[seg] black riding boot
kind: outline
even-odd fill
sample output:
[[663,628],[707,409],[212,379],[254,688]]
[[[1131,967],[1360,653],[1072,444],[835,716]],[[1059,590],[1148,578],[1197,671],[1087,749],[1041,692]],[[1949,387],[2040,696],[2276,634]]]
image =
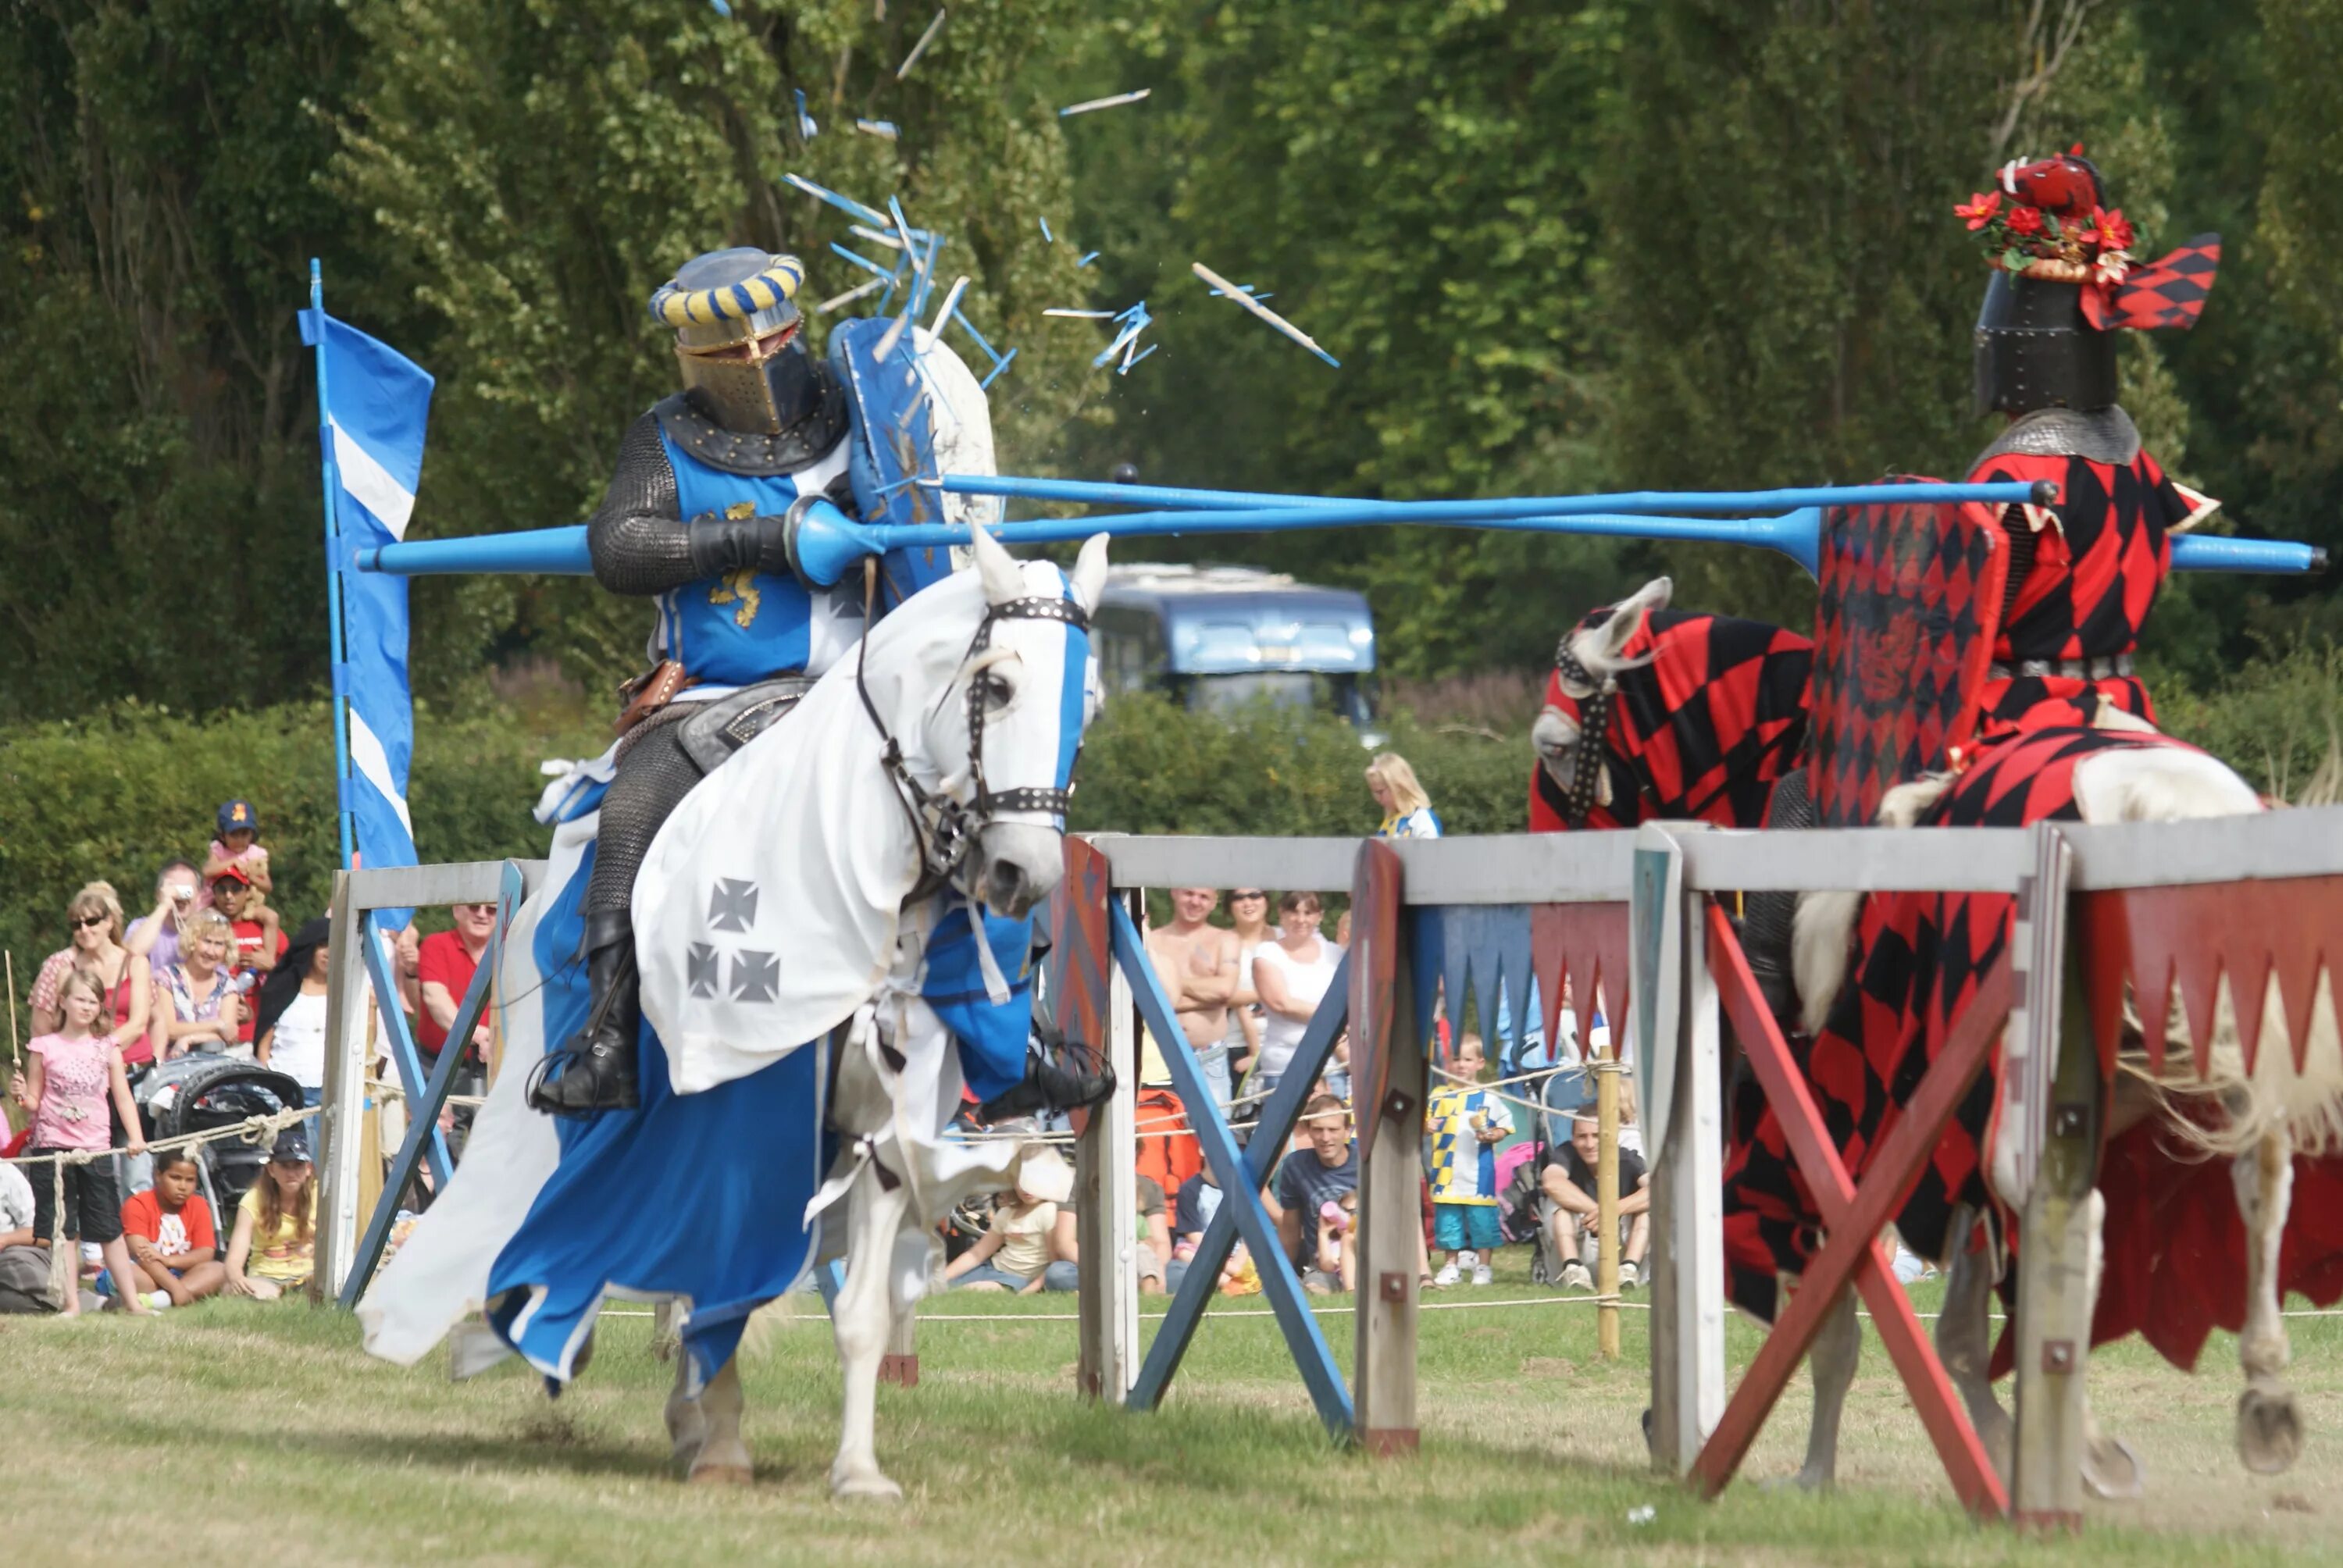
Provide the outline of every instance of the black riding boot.
[[586,960],[593,999],[587,1026],[538,1066],[528,1096],[532,1108],[553,1115],[584,1117],[604,1111],[638,1107],[637,1040],[639,1022],[639,980],[629,913],[621,910],[595,912],[586,920]]
[[1037,1030],[1029,1039],[1024,1078],[1021,1084],[980,1106],[979,1115],[987,1123],[1018,1116],[1075,1111],[1101,1103],[1112,1094],[1116,1086],[1115,1073],[1101,1053],[1083,1044],[1050,1040]]

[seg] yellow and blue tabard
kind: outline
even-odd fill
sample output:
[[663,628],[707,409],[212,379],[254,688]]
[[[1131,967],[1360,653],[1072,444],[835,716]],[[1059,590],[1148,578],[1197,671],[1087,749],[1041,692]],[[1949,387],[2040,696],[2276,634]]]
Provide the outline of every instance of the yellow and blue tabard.
[[1431,1196],[1435,1202],[1489,1205],[1496,1202],[1495,1144],[1480,1139],[1477,1129],[1493,1127],[1511,1133],[1514,1125],[1503,1101],[1493,1091],[1471,1085],[1444,1083],[1431,1094],[1426,1111],[1426,1127],[1432,1137]]
[[[794,671],[818,677],[860,638],[864,628],[860,598],[855,591],[813,593],[791,576],[741,568],[662,592],[656,599],[657,617],[648,650],[652,660],[675,659],[696,680],[707,685],[740,686]],[[699,461],[661,427],[661,439],[677,483],[680,516],[689,520],[709,515],[736,518],[781,514],[801,496],[820,494],[848,466],[850,443],[843,441],[821,459],[790,475],[754,476],[723,471]]]

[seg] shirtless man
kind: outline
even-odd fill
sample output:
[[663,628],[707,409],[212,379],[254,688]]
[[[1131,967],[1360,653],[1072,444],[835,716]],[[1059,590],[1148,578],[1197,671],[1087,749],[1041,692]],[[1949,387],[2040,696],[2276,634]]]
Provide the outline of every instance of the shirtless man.
[[1219,893],[1212,889],[1181,888],[1171,891],[1175,918],[1170,925],[1150,931],[1145,946],[1167,992],[1172,997],[1178,1020],[1216,1098],[1225,1107],[1232,1095],[1226,1050],[1229,1002],[1238,985],[1239,940],[1234,931],[1207,923],[1219,903]]

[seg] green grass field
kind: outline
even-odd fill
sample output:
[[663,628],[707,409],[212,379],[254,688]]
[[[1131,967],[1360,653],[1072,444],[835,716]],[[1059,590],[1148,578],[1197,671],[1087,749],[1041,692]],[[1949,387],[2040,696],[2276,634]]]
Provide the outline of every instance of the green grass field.
[[[1840,1492],[1817,1498],[1752,1485],[1794,1470],[1804,1436],[1804,1387],[1794,1387],[1739,1483],[1719,1503],[1703,1504],[1646,1471],[1637,1422],[1645,1395],[1645,1314],[1626,1312],[1624,1359],[1601,1362],[1591,1307],[1551,1304],[1427,1312],[1422,1342],[1423,1452],[1413,1461],[1371,1461],[1332,1446],[1316,1422],[1269,1317],[1235,1315],[1261,1301],[1223,1302],[1202,1329],[1170,1408],[1146,1418],[1081,1403],[1073,1393],[1074,1328],[1069,1298],[960,1294],[934,1301],[921,1334],[922,1383],[880,1393],[880,1458],[908,1492],[902,1507],[833,1505],[823,1479],[836,1430],[838,1372],[816,1302],[745,1362],[754,1487],[683,1488],[669,1476],[659,1407],[671,1371],[654,1358],[648,1317],[607,1320],[590,1373],[557,1403],[515,1365],[454,1385],[438,1360],[407,1372],[366,1358],[349,1316],[296,1305],[216,1302],[154,1321],[0,1319],[0,1463],[8,1498],[0,1563],[191,1562],[643,1563],[669,1562],[1107,1563],[1993,1563],[2014,1560],[2211,1563],[2335,1559],[2343,1535],[2343,1319],[2294,1320],[2298,1380],[2311,1435],[2303,1464],[2275,1481],[2246,1475],[2230,1448],[2234,1342],[2217,1336],[2194,1379],[2130,1345],[2094,1362],[2095,1402],[2150,1464],[2149,1497],[2127,1508],[2096,1508],[2083,1540],[2041,1543],[1973,1524],[1956,1509],[1882,1352],[1871,1342],[1848,1417]],[[1439,1303],[1535,1297],[1514,1249],[1493,1288],[1439,1292]],[[1737,1373],[1757,1342],[1737,1323],[1729,1343]],[[1352,1318],[1324,1322],[1347,1364]]]

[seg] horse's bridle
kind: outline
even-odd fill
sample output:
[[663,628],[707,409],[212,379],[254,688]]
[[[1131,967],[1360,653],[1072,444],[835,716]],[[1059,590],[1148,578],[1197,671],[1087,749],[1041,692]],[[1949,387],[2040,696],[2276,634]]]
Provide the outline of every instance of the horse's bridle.
[[1572,780],[1565,793],[1564,816],[1571,829],[1582,829],[1598,799],[1611,708],[1618,689],[1614,675],[1597,679],[1575,657],[1570,647],[1572,634],[1565,634],[1556,647],[1555,666],[1566,683],[1589,689],[1593,695],[1579,700],[1580,736],[1575,750]]
[[[924,789],[910,773],[900,744],[873,703],[864,679],[869,638],[866,632],[857,667],[857,687],[866,710],[885,743],[881,760],[910,819],[920,852],[924,879],[930,884],[943,884],[961,869],[979,834],[999,811],[1034,811],[1066,816],[1070,806],[1071,788],[1053,785],[991,789],[985,773],[982,754],[986,706],[983,682],[972,679],[969,689],[970,774],[974,794],[970,802]],[[989,648],[994,625],[1011,619],[1052,620],[1088,632],[1088,613],[1071,598],[1029,596],[989,606],[973,637],[962,667]],[[875,598],[875,572],[866,578],[867,599]]]

